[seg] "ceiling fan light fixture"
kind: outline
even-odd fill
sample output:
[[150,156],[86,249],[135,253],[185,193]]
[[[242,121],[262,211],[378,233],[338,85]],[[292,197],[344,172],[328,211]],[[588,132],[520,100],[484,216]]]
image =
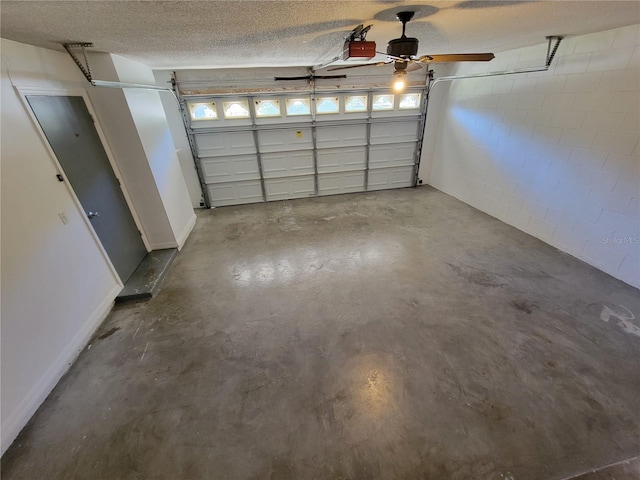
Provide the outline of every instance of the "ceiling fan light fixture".
[[411,58],[417,55],[418,47],[419,42],[417,38],[407,37],[405,33],[407,23],[414,17],[414,11],[403,11],[397,13],[396,17],[402,24],[402,34],[400,38],[390,40],[387,45],[387,55],[394,57],[404,58],[406,59]]
[[[414,16],[414,11],[402,11],[397,13],[396,17],[402,24],[402,33],[401,37],[390,40],[387,45],[387,61],[330,68],[328,71],[356,68],[367,66],[384,66],[393,62],[396,76],[421,68],[421,64],[463,62],[490,61],[495,57],[493,53],[472,53],[450,54],[423,55],[417,58],[419,39],[406,36],[406,25]],[[364,39],[356,41],[357,32],[366,32],[371,27],[363,28],[360,24],[352,33],[352,38],[348,39],[348,43],[364,44]],[[364,53],[360,54],[356,51],[348,55],[366,58]],[[403,83],[401,79],[397,79],[398,87]]]
[[406,85],[405,78],[406,74],[406,70],[395,70],[394,73],[393,87],[394,91],[399,92],[403,91]]
[[418,39],[410,37],[402,37],[396,39],[390,40],[387,45],[387,55],[394,57],[407,58],[411,58],[417,55],[419,42]]

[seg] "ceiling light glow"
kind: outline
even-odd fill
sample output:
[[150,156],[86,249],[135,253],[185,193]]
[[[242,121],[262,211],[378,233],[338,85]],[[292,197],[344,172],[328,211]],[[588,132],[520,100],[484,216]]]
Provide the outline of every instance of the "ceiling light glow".
[[407,73],[406,70],[406,61],[402,66],[396,65],[396,70],[394,71],[394,75],[393,88],[395,92],[400,92],[404,90],[406,82],[405,81],[405,77]]
[[404,78],[400,77],[399,77],[397,78],[396,78],[393,84],[393,87],[394,91],[399,92],[403,91],[405,87],[405,83]]

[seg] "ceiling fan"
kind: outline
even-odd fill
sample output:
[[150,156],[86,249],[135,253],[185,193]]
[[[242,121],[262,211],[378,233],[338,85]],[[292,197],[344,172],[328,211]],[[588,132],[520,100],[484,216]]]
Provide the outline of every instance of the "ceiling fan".
[[382,66],[393,63],[394,65],[394,75],[400,79],[409,72],[421,68],[421,64],[437,63],[490,61],[495,57],[493,53],[440,54],[430,55],[423,55],[417,58],[418,46],[419,42],[417,38],[409,37],[405,36],[406,25],[413,17],[415,12],[411,11],[404,11],[397,13],[396,17],[402,24],[402,37],[388,41],[386,54],[390,60],[382,62],[336,67],[328,69],[327,71],[332,71],[370,66]]

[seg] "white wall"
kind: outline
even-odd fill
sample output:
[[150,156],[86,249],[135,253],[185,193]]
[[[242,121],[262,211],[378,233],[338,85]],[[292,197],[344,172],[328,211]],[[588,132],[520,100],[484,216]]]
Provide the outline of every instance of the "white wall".
[[[91,89],[90,94],[107,137],[118,159],[124,182],[131,194],[142,226],[152,249],[182,247],[195,223],[196,219],[166,117],[160,96],[171,94],[139,89]],[[105,80],[154,85],[155,81],[152,71],[148,66],[119,56],[107,54],[94,54],[90,57],[96,77]]]
[[[90,87],[69,55],[2,39],[1,224],[1,329],[1,401],[2,447],[3,453],[52,389],[109,311],[122,286],[68,185],[57,180],[57,165],[14,87],[53,91],[61,95],[87,91],[110,150],[126,185],[137,216],[153,248],[181,247],[196,222],[158,92],[110,90]],[[150,69],[144,65],[107,55],[98,55],[93,65],[111,72],[116,78],[100,78],[152,84],[154,80]],[[69,220],[65,225],[59,217],[61,212]]]
[[[56,180],[56,166],[12,84],[41,88],[82,87],[86,83],[77,68],[65,54],[2,40],[1,115],[1,240],[2,244],[1,267],[1,397],[2,453],[7,448],[77,355],[108,311],[121,286],[118,279],[105,259],[67,185]],[[69,222],[64,224],[57,215],[63,211]]]
[[133,89],[126,89],[125,93],[126,99],[140,138],[168,219],[177,244],[181,248],[194,225],[196,219],[186,185],[168,126],[164,110],[157,91]]
[[[203,204],[203,198],[201,188],[195,167],[193,157],[187,137],[179,108],[175,100],[168,95],[161,95],[162,103],[166,113],[167,120],[175,146],[176,152],[190,197],[193,208],[200,208]],[[171,71],[154,71],[155,83],[159,86],[166,87],[170,87],[171,75]]]
[[[123,91],[119,89],[88,87],[90,98],[97,111],[97,116],[118,164],[124,185],[129,193],[135,208],[139,222],[150,250],[175,247],[175,238],[166,214],[158,213],[163,211],[163,205],[148,162]],[[90,58],[93,74],[101,80],[118,81],[118,77],[110,54],[92,54]]]
[[[159,91],[136,89],[125,89],[124,93],[141,142],[143,147],[175,238],[179,248],[181,248],[193,227],[196,220],[187,188],[171,134]],[[152,69],[143,64],[115,55],[111,55],[120,81],[152,85],[156,84]],[[169,92],[161,95],[171,95]]]
[[[455,81],[449,85],[441,84],[434,88],[432,96],[444,95],[441,107],[430,111],[427,129],[438,129],[437,141],[432,153],[426,148],[421,165],[421,176],[425,182],[563,250],[636,287],[640,287],[639,220],[640,186],[640,26],[636,25],[563,40],[549,72]],[[459,65],[457,74],[543,65],[547,44],[542,45],[499,53],[494,61],[483,64]]]

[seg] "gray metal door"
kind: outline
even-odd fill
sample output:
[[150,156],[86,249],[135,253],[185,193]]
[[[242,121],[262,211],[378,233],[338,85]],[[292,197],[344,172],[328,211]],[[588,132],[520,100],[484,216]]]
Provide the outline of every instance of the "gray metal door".
[[26,97],[43,131],[104,248],[123,282],[127,280],[145,256],[147,252],[97,132],[83,98],[78,96],[49,96],[31,95]]

